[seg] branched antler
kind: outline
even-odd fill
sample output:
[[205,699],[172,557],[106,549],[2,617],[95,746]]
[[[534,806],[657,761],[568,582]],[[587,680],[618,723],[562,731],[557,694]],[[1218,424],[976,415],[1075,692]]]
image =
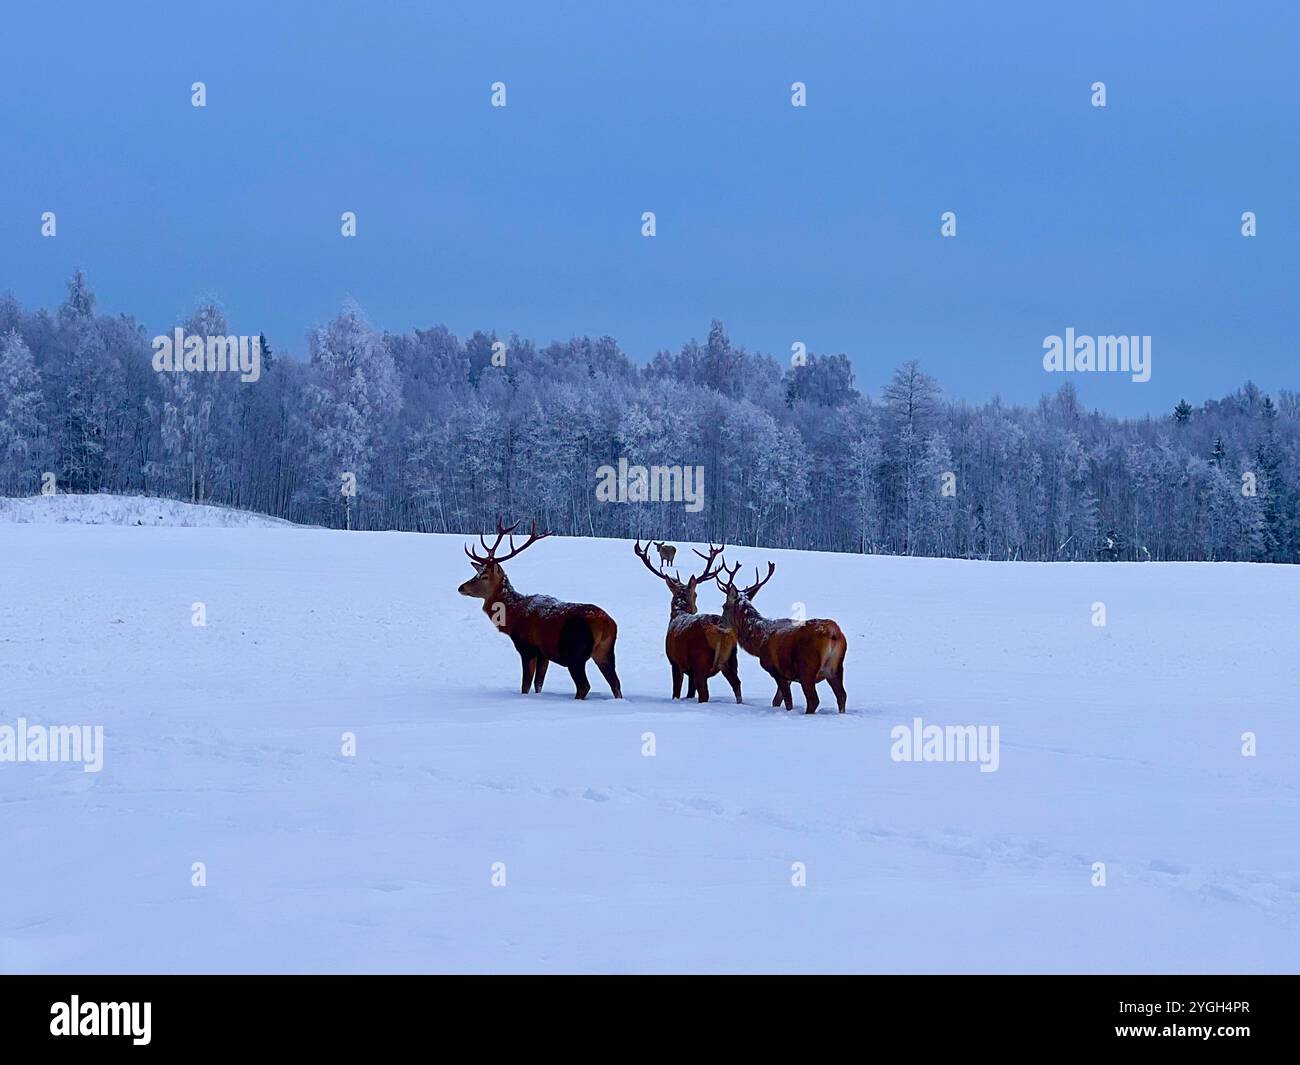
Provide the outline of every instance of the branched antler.
[[[757,593],[771,578],[775,571],[775,563],[769,562],[767,576],[759,578],[758,568],[756,566],[755,573],[757,579],[755,583],[744,589],[740,589],[740,593],[747,599],[752,599]],[[715,578],[720,589],[725,593],[735,584],[735,579],[741,566],[737,562],[734,567],[728,567],[724,564],[720,570],[728,576],[725,582],[719,577]]]
[[671,586],[684,584],[693,587],[715,578],[720,570],[713,565],[725,549],[725,544],[716,548],[711,543],[707,555],[694,549],[694,553],[705,561],[704,569],[697,575],[690,576],[686,582],[682,581],[680,571],[675,570],[673,576],[669,576],[661,567],[655,567],[648,557],[649,549],[655,542],[651,541],[643,550],[638,539],[634,547],[634,552],[651,572],[662,579]]
[[652,574],[660,578],[670,585],[673,583],[673,578],[664,573],[661,568],[655,567],[650,561],[648,557],[649,548],[654,542],[650,542],[643,550],[641,547],[638,539],[634,547],[634,552],[642,561]]
[[[756,583],[745,589],[743,593],[747,599],[752,599],[757,593],[771,578],[775,571],[775,563],[769,562],[768,564],[769,568],[766,576],[756,580]],[[756,566],[755,571],[756,578],[760,577]]]
[[[536,519],[532,521],[528,539],[523,544],[516,547],[513,536],[520,523],[518,521],[507,527],[499,517],[496,523],[496,539],[490,548],[481,533],[479,538],[486,554],[480,556],[468,547],[464,548],[466,554],[475,565],[482,566],[492,562],[499,564],[515,557],[537,541],[550,535],[549,531],[538,534]],[[509,538],[509,550],[507,554],[498,557],[497,553],[503,540]]]
[[720,568],[719,573],[727,573],[727,578],[724,582],[721,577],[715,574],[715,581],[720,589],[725,593],[730,586],[734,584],[735,577],[740,569],[740,563],[736,563],[733,567],[727,567],[724,560]]
[[704,568],[700,574],[691,578],[691,583],[700,584],[715,578],[721,570],[723,562],[719,561],[718,568],[713,568],[715,560],[719,560],[726,547],[725,543],[715,548],[710,542],[708,555],[692,549],[695,554],[706,562]]

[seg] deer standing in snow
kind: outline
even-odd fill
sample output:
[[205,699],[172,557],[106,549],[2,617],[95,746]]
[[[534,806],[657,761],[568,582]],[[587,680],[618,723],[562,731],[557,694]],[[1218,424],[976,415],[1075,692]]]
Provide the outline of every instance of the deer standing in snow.
[[735,632],[724,624],[721,616],[697,614],[697,586],[715,578],[721,569],[713,566],[725,547],[710,547],[708,555],[695,551],[705,562],[702,573],[691,576],[684,582],[654,567],[648,557],[649,547],[642,549],[638,540],[633,550],[651,573],[663,580],[671,593],[670,619],[665,640],[665,651],[672,670],[673,699],[680,698],[683,676],[688,682],[687,699],[696,696],[701,704],[709,701],[708,678],[721,672],[732,687],[737,703],[742,703]]
[[820,701],[816,689],[818,681],[826,680],[835,694],[840,714],[845,712],[847,696],[843,684],[843,662],[848,644],[838,624],[830,619],[812,619],[802,622],[764,617],[752,604],[753,599],[774,573],[776,564],[769,562],[768,575],[743,589],[734,584],[740,563],[733,568],[722,567],[727,579],[715,578],[725,597],[723,619],[736,633],[740,646],[759,659],[760,666],[778,683],[772,704],[775,708],[783,702],[787,711],[793,707],[791,682],[799,682],[806,696],[806,714],[815,714]]
[[[522,662],[522,693],[526,695],[535,681],[535,691],[540,693],[549,663],[554,661],[568,668],[576,687],[576,699],[585,699],[591,687],[586,675],[586,660],[592,659],[608,683],[615,698],[622,698],[621,687],[615,668],[616,622],[603,610],[595,605],[566,603],[544,595],[523,595],[514,590],[500,564],[513,558],[550,533],[539,534],[534,520],[527,540],[516,548],[512,534],[520,522],[506,528],[498,519],[496,540],[490,548],[481,535],[482,555],[465,548],[476,575],[459,586],[459,594],[484,600],[483,610],[493,624],[512,640]],[[497,555],[503,539],[509,537],[509,554]]]

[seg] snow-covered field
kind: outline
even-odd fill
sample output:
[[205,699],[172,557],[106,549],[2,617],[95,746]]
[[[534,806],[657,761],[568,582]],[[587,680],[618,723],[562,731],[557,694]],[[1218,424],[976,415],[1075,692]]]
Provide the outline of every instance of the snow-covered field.
[[186,503],[162,498],[119,496],[110,494],[88,495],[60,494],[49,496],[19,497],[0,497],[0,522],[47,524],[58,523],[183,527],[242,527],[246,528],[295,527],[290,523],[276,518],[231,508]]
[[[471,574],[457,537],[232,526],[202,528],[0,523],[0,723],[99,724],[105,729],[102,772],[67,764],[0,763],[0,971],[1292,971],[1300,970],[1299,569],[1257,564],[1006,564],[738,550],[730,558],[779,566],[757,604],[773,615],[804,601],[810,616],[836,617],[846,634],[849,712],[806,715],[771,709],[771,681],[742,654],[746,705],[736,706],[719,677],[711,704],[672,703],[662,644],[669,598],[621,541],[547,539],[505,567],[517,589],[600,603],[617,619],[624,702],[613,701],[593,666],[591,699],[575,703],[567,673],[552,668],[543,695],[520,696],[515,651],[456,586]],[[1001,764],[894,762],[890,730],[920,717],[927,724],[998,725]],[[1242,757],[1242,733],[1257,735],[1258,756]],[[193,863],[206,863],[206,887],[192,886]],[[704,588],[701,609],[717,610],[720,593]],[[356,735],[355,757],[340,753],[345,731]],[[1094,862],[1105,862],[1106,886],[1094,886]],[[493,886],[493,863],[505,863],[505,886]],[[1094,626],[1094,603],[1105,603],[1107,625]],[[190,623],[200,601],[208,624]]]

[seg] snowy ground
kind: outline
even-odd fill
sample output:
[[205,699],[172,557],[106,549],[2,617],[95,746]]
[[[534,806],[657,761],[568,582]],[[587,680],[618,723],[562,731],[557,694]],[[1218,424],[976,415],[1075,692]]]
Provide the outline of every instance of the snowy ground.
[[[773,711],[771,682],[742,654],[746,706],[736,706],[718,682],[710,705],[671,703],[662,640],[669,600],[623,542],[549,539],[506,567],[517,588],[602,603],[617,620],[624,702],[613,702],[594,668],[592,699],[576,704],[566,672],[553,668],[542,696],[519,696],[516,654],[456,586],[470,574],[459,538],[262,528],[0,524],[0,723],[103,724],[104,768],[0,762],[0,971],[1295,971],[1300,967],[1299,568],[1230,564],[1003,564],[735,550],[731,558],[779,564],[758,605],[837,618],[847,635],[848,715]],[[998,724],[1001,766],[892,762],[890,729],[918,717],[935,724]],[[192,863],[206,862],[207,887],[191,887]],[[1240,755],[1245,731],[1258,735],[1258,756]],[[357,735],[356,757],[339,753],[345,730]],[[206,604],[207,627],[191,625],[193,603]],[[791,885],[794,862],[805,863],[807,887]],[[1093,627],[1093,603],[1105,603],[1107,626]],[[1107,886],[1091,885],[1097,861],[1106,862]],[[491,886],[495,862],[505,863],[506,886]],[[657,755],[642,756],[645,732],[654,732]],[[719,594],[706,588],[701,607],[716,610]]]
[[60,523],[182,527],[295,527],[283,520],[236,509],[206,505],[196,505],[167,499],[100,494],[92,495],[58,494],[50,496],[11,498],[0,497],[0,522],[45,524]]

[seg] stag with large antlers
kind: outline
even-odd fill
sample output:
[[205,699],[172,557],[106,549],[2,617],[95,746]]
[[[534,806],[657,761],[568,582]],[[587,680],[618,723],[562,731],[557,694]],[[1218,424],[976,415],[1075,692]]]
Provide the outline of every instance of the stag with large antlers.
[[649,545],[643,550],[638,540],[633,550],[650,571],[665,582],[671,594],[670,618],[665,641],[665,651],[672,670],[673,699],[680,698],[683,676],[688,682],[687,699],[695,695],[700,703],[709,702],[708,679],[721,671],[734,691],[737,704],[742,701],[737,655],[736,633],[726,626],[720,616],[697,614],[697,586],[715,578],[720,571],[718,558],[725,547],[710,547],[708,555],[694,551],[704,562],[704,570],[682,582],[679,575],[670,576],[649,561]]
[[[514,590],[501,566],[550,533],[538,533],[534,520],[527,540],[516,548],[513,534],[520,522],[506,527],[498,519],[496,540],[490,548],[481,535],[482,555],[465,547],[476,575],[458,588],[460,594],[484,600],[483,610],[491,622],[511,639],[522,661],[522,693],[527,694],[531,685],[540,693],[549,663],[554,661],[568,668],[576,687],[576,699],[585,699],[591,687],[586,675],[586,660],[592,659],[608,683],[615,698],[622,698],[621,687],[615,668],[616,622],[603,610],[595,605],[566,603],[543,595],[522,595]],[[508,539],[508,554],[498,554],[503,540]]]
[[739,563],[732,568],[722,567],[727,579],[715,578],[725,597],[723,619],[736,632],[739,645],[759,660],[760,665],[777,683],[777,692],[771,704],[775,707],[783,702],[787,711],[793,707],[791,683],[797,681],[804,690],[807,714],[815,713],[819,704],[816,684],[826,679],[836,696],[839,712],[845,712],[847,698],[843,683],[843,665],[847,642],[838,624],[830,619],[812,619],[802,622],[764,617],[753,605],[752,600],[775,572],[775,564],[770,561],[767,576],[760,579],[755,569],[756,582],[744,589],[735,584]]

